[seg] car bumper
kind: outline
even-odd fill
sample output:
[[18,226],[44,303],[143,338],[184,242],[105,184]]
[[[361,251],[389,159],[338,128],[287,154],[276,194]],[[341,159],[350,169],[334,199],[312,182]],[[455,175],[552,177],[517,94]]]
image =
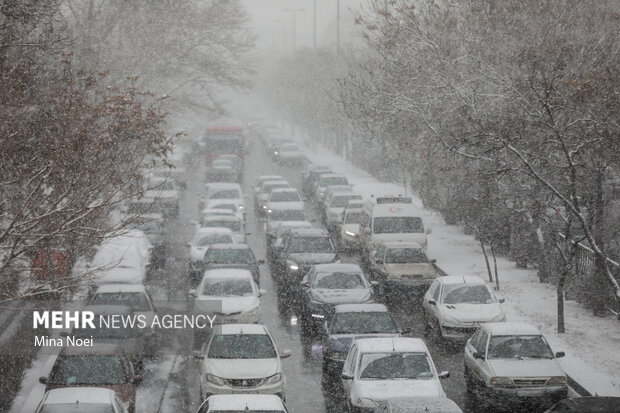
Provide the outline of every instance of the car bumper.
[[515,388],[487,387],[483,390],[481,395],[484,396],[488,405],[496,406],[499,408],[504,408],[511,410],[518,406],[537,406],[537,408],[547,407],[551,406],[560,400],[567,398],[569,389],[565,386],[550,386],[548,387],[531,387]]
[[474,326],[441,326],[441,332],[443,338],[452,340],[457,341],[465,341],[471,337],[478,328],[475,324]]
[[205,388],[205,397],[208,397],[212,395],[225,394],[266,394],[270,395],[272,394],[277,395],[283,399],[284,399],[285,393],[284,395],[283,381],[272,385],[264,385],[252,388],[235,387],[227,386],[228,385],[220,386],[208,382]]

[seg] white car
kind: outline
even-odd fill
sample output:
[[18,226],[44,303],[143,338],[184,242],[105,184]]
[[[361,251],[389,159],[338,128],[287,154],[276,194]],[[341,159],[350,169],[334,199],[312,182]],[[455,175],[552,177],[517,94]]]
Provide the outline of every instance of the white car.
[[196,413],[221,413],[228,412],[235,413],[242,412],[253,413],[251,412],[260,413],[268,412],[271,413],[289,413],[281,398],[275,395],[236,394],[234,395],[214,395],[205,400]]
[[236,212],[232,209],[220,208],[206,208],[201,211],[200,217],[200,221],[196,225],[201,225],[205,218],[212,216],[237,216],[242,217]]
[[246,243],[246,235],[244,222],[241,218],[234,216],[212,216],[204,219],[202,224],[202,228],[212,228],[216,227],[221,228],[226,228],[230,229],[233,233],[234,238],[235,242],[240,243]]
[[297,144],[293,143],[285,143],[278,146],[274,152],[275,158],[279,163],[284,164],[294,165],[302,162],[304,157],[303,153]]
[[145,232],[136,228],[124,231],[117,236],[111,239],[114,244],[120,246],[135,246],[139,249],[144,261],[150,265],[152,257],[153,244],[149,240]]
[[258,324],[226,324],[215,327],[209,339],[204,345],[200,352],[195,353],[196,358],[201,359],[200,366],[200,377],[201,395],[205,399],[215,394],[241,394],[245,393],[266,394],[275,394],[284,399],[285,395],[284,391],[285,377],[282,370],[281,359],[291,356],[291,351],[284,351],[280,354],[266,326]]
[[352,192],[335,192],[326,202],[324,211],[325,217],[325,223],[328,228],[335,229],[339,225],[343,223],[343,213],[349,200],[362,200],[362,196]]
[[294,188],[278,188],[272,190],[266,204],[268,210],[274,205],[281,203],[297,203],[303,205],[303,201],[297,190]]
[[213,244],[229,244],[236,243],[236,237],[232,230],[228,228],[218,227],[201,227],[196,229],[195,234],[187,245],[189,248],[189,269],[193,276],[197,273],[201,274],[204,267],[204,256],[208,247]]
[[372,411],[380,401],[393,398],[415,395],[419,397],[447,397],[439,380],[450,376],[448,371],[438,373],[424,341],[417,338],[393,337],[391,338],[368,338],[355,340],[352,345],[345,361],[342,373],[342,380],[348,412],[359,412]]
[[380,403],[380,405],[374,411],[374,413],[426,413],[430,412],[439,413],[463,413],[457,404],[451,399],[440,397],[419,397],[411,396],[409,397],[402,397],[390,399]]
[[255,213],[266,213],[268,200],[271,193],[274,189],[283,188],[287,188],[291,187],[287,181],[283,180],[267,180],[262,183],[259,190],[255,196]]
[[178,207],[180,196],[173,179],[153,176],[149,179],[148,188],[144,193],[144,199],[155,203],[155,210],[151,212],[162,212],[165,216],[174,217],[178,216]]
[[70,412],[81,413],[79,412],[98,413],[127,413],[127,409],[116,393],[112,390],[107,388],[89,387],[72,387],[49,390],[45,393],[35,412],[40,413]]
[[506,320],[506,316],[500,304],[505,300],[498,300],[493,292],[483,280],[476,276],[444,276],[435,279],[423,297],[423,309],[425,328],[427,332],[433,331],[438,337],[450,339],[465,339],[475,332],[481,322],[501,322]]
[[216,318],[214,324],[232,324],[241,323],[248,324],[260,322],[260,297],[265,294],[266,290],[260,290],[254,281],[252,273],[247,269],[227,268],[208,270],[204,273],[202,280],[196,290],[190,290],[190,294],[194,296],[194,313],[198,314],[208,312],[209,308],[201,308],[201,302],[216,301],[222,306],[214,311]]
[[343,222],[340,226],[340,245],[343,249],[350,250],[358,249],[361,247],[361,243],[359,234],[360,230],[360,220],[362,213],[362,208],[347,208],[344,213]]
[[[226,210],[235,215],[241,218],[245,221],[246,217],[246,210],[244,204],[241,200],[210,200],[206,202],[205,207],[201,211],[201,213],[211,210]],[[229,213],[224,215],[230,215]]]
[[110,240],[101,246],[88,267],[93,273],[93,282],[97,284],[116,283],[143,284],[146,277],[148,266],[138,247],[134,245],[116,245]]
[[277,175],[261,175],[256,178],[256,179],[253,187],[255,195],[259,192],[261,187],[262,183],[266,181],[271,180],[279,181],[284,180],[281,176]]
[[265,229],[266,237],[269,243],[275,240],[276,232],[277,229],[282,222],[296,221],[301,222],[305,221],[307,219],[303,203],[299,202],[281,202],[272,205],[268,211]]
[[522,408],[526,402],[540,410],[549,407],[558,401],[567,397],[567,377],[556,359],[564,356],[564,352],[553,353],[544,337],[536,327],[523,323],[483,323],[465,346],[465,367],[464,374],[468,393],[477,399],[491,405],[498,405],[509,408],[518,405]]
[[90,293],[86,304],[91,306],[98,305],[105,305],[126,306],[131,308],[134,315],[144,315],[147,323],[150,324],[154,317],[156,312],[153,302],[144,285],[120,284],[106,284],[95,287]]
[[323,201],[325,192],[328,186],[341,185],[347,186],[349,183],[346,176],[337,174],[325,174],[320,176],[316,185],[315,190],[315,195],[318,202],[320,203]]
[[226,202],[229,203],[235,203],[238,207],[238,212],[245,214],[245,209],[243,192],[240,185],[237,183],[218,182],[214,183],[209,183],[205,184],[206,194],[201,199],[199,210],[206,208],[218,208],[217,204]]

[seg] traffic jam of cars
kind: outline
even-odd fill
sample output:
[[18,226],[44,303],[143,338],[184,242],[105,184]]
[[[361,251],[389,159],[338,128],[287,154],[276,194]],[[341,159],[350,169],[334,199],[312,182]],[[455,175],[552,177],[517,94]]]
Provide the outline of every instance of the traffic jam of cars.
[[[565,353],[552,348],[536,326],[507,321],[501,299],[490,285],[476,276],[446,273],[428,253],[430,230],[410,197],[386,192],[363,196],[346,176],[308,160],[299,145],[265,122],[248,127],[225,121],[209,124],[186,168],[150,172],[151,189],[141,198],[126,203],[123,212],[137,214],[128,231],[103,243],[87,266],[98,269],[83,308],[96,314],[141,314],[152,320],[160,310],[149,292],[153,272],[186,280],[180,294],[187,297],[191,314],[208,313],[207,303],[219,302],[214,328],[193,330],[189,337],[191,352],[187,357],[197,370],[195,399],[188,405],[200,412],[287,412],[291,411],[368,412],[561,411],[570,403],[568,379],[557,360]],[[157,331],[128,329],[74,330],[71,335],[97,338],[92,348],[62,348],[48,375],[39,378],[46,391],[37,408],[38,413],[74,412],[139,413],[136,401],[146,363],[156,363],[160,344]],[[320,387],[325,402],[306,410],[292,408],[294,395],[288,387],[302,380],[292,368],[293,356],[318,367],[318,379],[312,385]],[[180,218],[184,199],[191,199],[198,214],[188,219],[191,230],[185,232],[182,274],[165,272],[173,250],[167,233]],[[436,349],[458,357],[463,376],[447,370]],[[450,399],[443,387],[454,380],[464,384],[465,401]],[[297,337],[298,354],[278,342],[280,328]],[[271,171],[263,174],[247,167],[252,159]],[[190,197],[182,194],[192,179],[199,190]]]

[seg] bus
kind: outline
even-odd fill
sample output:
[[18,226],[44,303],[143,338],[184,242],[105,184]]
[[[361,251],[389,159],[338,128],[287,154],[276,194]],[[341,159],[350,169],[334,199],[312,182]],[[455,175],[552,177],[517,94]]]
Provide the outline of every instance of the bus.
[[215,158],[221,155],[225,155],[233,154],[243,159],[246,143],[243,128],[234,122],[224,121],[210,124],[206,129],[204,137],[206,165],[210,165]]

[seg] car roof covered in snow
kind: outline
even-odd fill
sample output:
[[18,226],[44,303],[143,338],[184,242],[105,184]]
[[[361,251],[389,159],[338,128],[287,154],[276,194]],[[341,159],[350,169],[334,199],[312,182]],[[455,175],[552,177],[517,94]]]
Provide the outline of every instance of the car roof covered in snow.
[[539,329],[533,325],[525,323],[511,322],[495,322],[491,323],[484,323],[479,326],[483,327],[491,333],[491,335],[496,335],[500,336],[505,335],[542,335]]
[[[199,227],[196,231],[196,235],[201,236],[213,234],[231,234],[233,233],[231,229],[223,227]],[[226,217],[228,216],[212,216],[206,218],[217,218],[214,220],[219,220],[219,218]]]
[[394,398],[386,400],[384,404],[391,407],[391,412],[398,413],[421,413],[425,412],[444,413],[461,413],[462,411],[454,401],[445,397],[404,397],[400,398]]
[[268,334],[267,327],[261,324],[223,324],[214,327],[214,335],[238,335],[242,334],[253,335],[264,335]]
[[210,182],[205,184],[205,187],[209,190],[235,189],[241,191],[241,187],[239,183],[229,182]]
[[269,205],[269,209],[273,211],[274,210],[304,210],[304,205],[302,201],[288,201],[286,202],[270,202]]
[[260,182],[270,180],[283,180],[282,176],[276,175],[261,175],[257,177],[256,182]]
[[342,263],[329,263],[325,264],[319,264],[315,265],[316,272],[328,273],[331,272],[362,272],[360,266],[356,264]]
[[337,313],[365,312],[388,312],[387,307],[383,304],[339,304],[334,307],[334,311]]
[[396,241],[392,242],[385,242],[382,244],[386,249],[395,248],[405,248],[418,249],[422,249],[422,246],[418,243],[414,242],[400,241]]
[[329,173],[330,174],[325,174],[320,177],[321,180],[327,178],[338,177],[342,177],[346,178],[346,175],[341,174]]
[[89,311],[95,314],[100,315],[131,314],[133,310],[131,306],[112,304],[90,304],[82,308],[82,311]]
[[451,275],[449,276],[439,277],[438,279],[440,283],[447,284],[473,284],[478,285],[485,284],[484,280],[477,276],[465,275]]
[[247,411],[249,412],[257,410],[262,411],[283,411],[283,404],[279,396],[275,395],[243,394],[229,395],[216,395],[210,396],[207,400],[210,409],[220,411]]
[[64,347],[61,351],[59,356],[73,356],[96,355],[115,355],[119,356],[124,355],[124,351],[118,344],[95,342],[90,346],[76,346]]
[[393,352],[421,352],[428,353],[428,350],[423,340],[418,338],[408,337],[382,337],[378,338],[367,338],[355,340],[354,344],[356,344],[360,353],[379,352],[384,352],[388,353]]
[[297,189],[291,187],[287,187],[285,188],[277,188],[273,189],[272,194],[274,193],[285,192],[293,192],[297,193],[298,192]]
[[45,395],[45,405],[58,404],[111,404],[114,399],[115,392],[111,389],[95,387],[69,387],[50,390]]
[[243,218],[237,217],[239,216],[226,215],[223,215],[219,216],[211,216],[204,218],[204,222],[225,221],[239,221]]
[[144,285],[135,284],[110,283],[112,284],[104,284],[96,287],[96,294],[105,293],[146,293],[146,289]]
[[212,269],[205,271],[203,278],[235,278],[246,279],[244,278],[253,279],[251,271],[246,269],[234,268],[219,268],[217,269]]

